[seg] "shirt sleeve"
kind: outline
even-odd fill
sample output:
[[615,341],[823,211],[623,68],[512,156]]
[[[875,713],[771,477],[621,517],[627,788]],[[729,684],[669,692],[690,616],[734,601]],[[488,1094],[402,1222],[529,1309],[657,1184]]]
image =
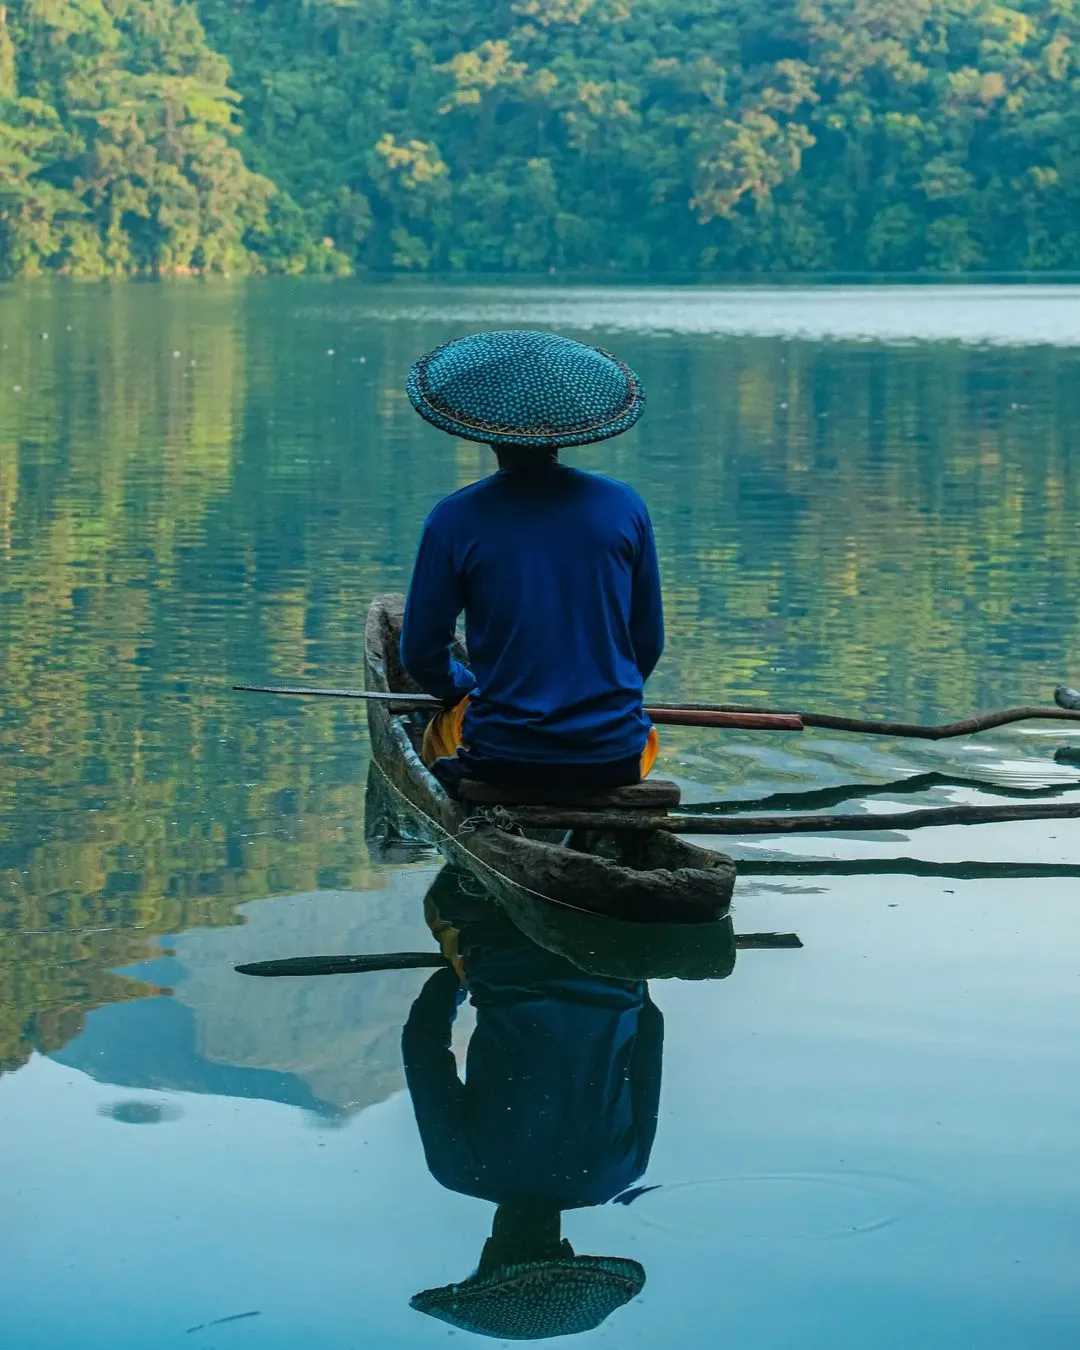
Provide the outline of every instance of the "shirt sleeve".
[[657,665],[664,649],[664,624],[659,567],[652,524],[647,512],[643,511],[642,538],[633,571],[630,631],[636,662],[643,680],[647,680]]
[[451,1046],[451,1032],[459,1004],[466,997],[455,972],[448,968],[436,971],[425,984],[412,1007],[401,1037],[406,1081],[429,1169],[440,1183],[454,1189],[475,1184],[474,1169],[465,1135],[464,1120],[465,1089],[460,1079]]
[[456,621],[464,606],[460,582],[451,552],[429,522],[424,527],[407,600],[401,638],[401,659],[407,671],[422,689],[449,704],[455,704],[470,693],[475,683],[472,673],[451,655]]

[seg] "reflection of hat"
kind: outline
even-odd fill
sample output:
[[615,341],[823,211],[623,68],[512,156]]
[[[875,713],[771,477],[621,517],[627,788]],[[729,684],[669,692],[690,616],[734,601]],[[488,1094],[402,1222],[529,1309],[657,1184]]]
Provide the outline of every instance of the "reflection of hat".
[[522,330],[485,332],[448,342],[422,357],[411,369],[406,387],[412,404],[425,420],[456,437],[490,443],[552,449],[604,440],[628,430],[644,411],[645,396],[640,381],[630,368],[606,352],[554,334]]
[[410,1301],[413,1308],[466,1331],[503,1340],[530,1340],[580,1334],[598,1327],[612,1313],[639,1294],[645,1283],[645,1269],[637,1262],[626,1258],[567,1255],[552,1259],[507,1265],[477,1274],[461,1283],[421,1292]]

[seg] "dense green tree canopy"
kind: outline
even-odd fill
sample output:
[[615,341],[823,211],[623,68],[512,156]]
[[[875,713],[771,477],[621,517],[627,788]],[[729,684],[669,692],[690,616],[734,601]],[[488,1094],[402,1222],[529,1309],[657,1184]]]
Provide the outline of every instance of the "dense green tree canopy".
[[428,0],[12,0],[0,25],[0,264],[13,273],[50,269],[82,273],[206,270],[344,271],[355,267],[490,270],[1036,270],[1080,267],[1080,0],[772,0]]
[[264,222],[273,185],[250,172],[235,145],[237,95],[228,88],[228,63],[209,48],[193,8],[167,0],[19,0],[0,11],[0,265],[9,273],[33,274],[44,269],[89,276],[148,272],[223,271],[247,260],[249,242]]

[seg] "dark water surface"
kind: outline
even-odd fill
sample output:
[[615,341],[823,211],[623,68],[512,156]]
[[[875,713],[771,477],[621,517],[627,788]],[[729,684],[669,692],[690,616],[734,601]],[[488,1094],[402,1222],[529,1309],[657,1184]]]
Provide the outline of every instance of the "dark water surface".
[[[440,1185],[429,1170],[402,1073],[401,1030],[429,972],[403,971],[281,983],[242,980],[234,961],[315,953],[431,949],[421,907],[439,860],[373,860],[364,842],[367,735],[357,708],[234,696],[234,680],[357,683],[364,612],[374,592],[404,588],[420,523],[435,498],[487,472],[488,451],[445,438],[416,419],[402,390],[410,360],[445,337],[491,325],[555,326],[614,349],[640,370],[651,398],[646,419],[626,438],[567,457],[632,481],[651,502],[664,571],[670,645],[651,687],[656,695],[940,720],[1015,703],[1045,702],[1059,679],[1080,683],[1080,292],[1062,288],[731,291],[278,284],[0,290],[0,1342],[8,1350],[411,1348],[478,1339],[410,1308],[414,1294],[470,1275],[491,1230],[494,1205]],[[641,1092],[660,1092],[657,1133],[620,1119],[620,1072],[602,1086],[596,1064],[550,1079],[550,1109],[509,1102],[504,1152],[529,1160],[564,1119],[568,1159],[595,1135],[608,1184],[566,1199],[563,1232],[578,1252],[641,1262],[645,1290],[580,1342],[797,1350],[1056,1350],[1078,1344],[1080,830],[1069,820],[904,834],[740,839],[735,932],[798,932],[802,950],[741,950],[727,979],[650,982],[665,1028]],[[807,805],[887,812],[901,804],[1080,796],[1080,733],[1028,723],[967,741],[932,743],[667,731],[662,769],[695,802],[809,792]],[[588,1040],[569,1013],[523,1054],[579,1066]],[[462,1052],[477,1014],[463,1010],[453,1042]]]

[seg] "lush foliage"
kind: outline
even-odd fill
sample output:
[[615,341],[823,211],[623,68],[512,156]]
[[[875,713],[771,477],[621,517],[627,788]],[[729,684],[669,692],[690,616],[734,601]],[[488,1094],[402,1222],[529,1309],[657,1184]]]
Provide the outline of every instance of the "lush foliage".
[[482,269],[757,270],[1063,269],[1080,266],[1080,0],[772,0],[463,0],[12,0],[0,29],[0,260],[10,273],[52,268],[83,274],[212,270]]
[[0,5],[0,268],[9,273],[31,275],[45,269],[84,276],[225,270],[244,264],[250,255],[245,244],[263,224],[273,184],[250,173],[235,145],[237,96],[228,88],[228,63],[209,49],[194,10],[169,0],[17,0],[5,11]]

